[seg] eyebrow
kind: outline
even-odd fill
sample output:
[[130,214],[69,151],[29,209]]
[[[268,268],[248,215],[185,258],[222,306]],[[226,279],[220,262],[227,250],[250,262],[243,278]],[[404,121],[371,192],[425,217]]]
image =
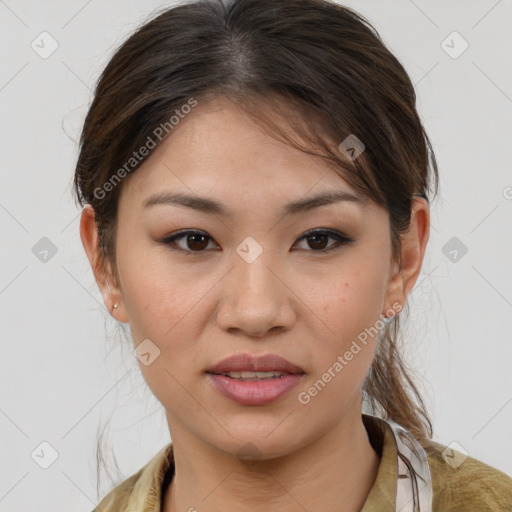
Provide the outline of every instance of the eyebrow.
[[[180,193],[174,193],[164,192],[152,195],[143,202],[143,206],[146,208],[156,205],[166,205],[188,207],[206,213],[232,217],[233,213],[229,211],[220,203],[212,199]],[[282,210],[282,215],[303,213],[319,207],[341,202],[350,202],[360,206],[367,202],[363,197],[344,191],[327,191],[315,196],[298,200],[285,205]]]

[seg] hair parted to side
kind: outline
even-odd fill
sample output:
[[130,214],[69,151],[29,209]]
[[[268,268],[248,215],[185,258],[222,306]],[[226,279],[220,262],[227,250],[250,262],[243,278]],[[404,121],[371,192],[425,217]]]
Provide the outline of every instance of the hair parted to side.
[[[334,170],[354,188],[389,211],[392,260],[401,264],[401,236],[409,227],[412,199],[416,194],[429,200],[429,194],[438,192],[438,170],[431,144],[416,110],[416,95],[409,77],[401,64],[386,47],[377,32],[364,17],[348,8],[326,0],[194,0],[159,12],[131,35],[116,51],[99,78],[83,128],[74,179],[74,192],[79,205],[89,204],[94,208],[100,247],[97,263],[106,273],[109,264],[116,282],[115,247],[118,199],[124,183],[152,153],[126,171],[126,161],[151,138],[158,146],[172,131],[161,138],[155,136],[155,130],[193,99],[199,107],[210,98],[223,97],[233,101],[273,136],[328,161]],[[363,387],[364,398],[376,414],[394,420],[406,428],[425,446],[432,435],[432,425],[421,397],[399,353],[399,316],[395,317],[384,325],[377,353]],[[351,133],[363,142],[366,150],[355,160],[348,159],[337,147]],[[116,186],[104,187],[116,173],[124,177]],[[291,133],[308,143],[301,145]],[[276,115],[284,123],[275,123]]]

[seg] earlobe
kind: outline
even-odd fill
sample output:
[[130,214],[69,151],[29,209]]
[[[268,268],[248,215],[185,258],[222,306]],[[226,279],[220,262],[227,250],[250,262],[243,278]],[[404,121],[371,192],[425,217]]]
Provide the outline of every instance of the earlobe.
[[104,260],[100,252],[97,225],[95,219],[95,212],[91,205],[86,205],[81,214],[80,227],[80,237],[96,281],[102,295],[106,308],[115,318],[121,322],[127,322],[121,292],[113,277],[112,270],[110,262]]
[[400,269],[396,263],[395,264],[389,281],[386,306],[387,310],[392,309],[397,309],[393,305],[399,303],[402,307],[406,304],[407,297],[412,290],[420,273],[429,236],[430,228],[430,209],[426,200],[421,197],[415,197],[412,202],[411,209],[411,216],[409,228],[406,232],[401,235],[401,250],[402,264]]

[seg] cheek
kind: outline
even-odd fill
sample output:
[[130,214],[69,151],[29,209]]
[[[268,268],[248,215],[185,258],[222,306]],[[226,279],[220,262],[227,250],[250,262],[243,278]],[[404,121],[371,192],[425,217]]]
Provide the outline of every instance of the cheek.
[[[200,347],[194,340],[199,340],[207,319],[204,309],[206,303],[205,298],[218,277],[193,278],[177,271],[175,266],[170,265],[165,252],[153,249],[147,250],[140,248],[130,247],[118,252],[118,265],[123,295],[123,299],[129,321],[130,329],[138,356],[140,369],[148,385],[158,399],[164,399],[163,394],[176,397],[181,396],[183,391],[179,384],[185,379],[192,378],[193,371],[199,372],[197,365]],[[139,352],[150,353],[150,364],[146,364]],[[122,236],[118,245],[122,247]],[[153,353],[158,354],[153,359]]]
[[366,262],[359,259],[354,265],[345,265],[343,272],[332,275],[330,279],[326,281],[321,295],[312,296],[316,304],[316,308],[325,324],[329,329],[330,337],[338,340],[337,348],[341,349],[348,344],[366,329],[371,327],[379,319],[384,303],[384,294],[386,285],[385,278],[385,269],[370,261]]
[[[203,285],[195,282],[187,286],[171,275],[158,271],[159,267],[147,265],[143,271],[129,273],[124,281],[124,290],[125,304],[140,369],[144,379],[154,395],[166,408],[180,407],[188,397],[186,390],[191,388],[190,381],[198,370],[196,361],[198,348],[194,340],[198,339],[201,328],[200,320],[200,299],[204,294]],[[149,352],[149,364],[146,364],[143,354]]]
[[120,236],[118,263],[124,302],[135,343],[139,343],[144,338],[156,339],[162,344],[165,338],[175,337],[176,328],[206,292],[207,288],[206,283],[201,280],[190,280],[181,274],[171,265],[165,251],[151,247],[131,247],[122,249],[122,236]]
[[[312,294],[308,303],[312,310],[318,312],[324,334],[322,341],[322,349],[316,352],[317,361],[315,374],[307,383],[318,382],[318,392],[313,401],[336,403],[342,408],[358,390],[366,376],[373,360],[379,339],[379,334],[383,324],[381,318],[383,303],[383,291],[385,287],[385,269],[374,262],[359,260],[352,265],[346,264],[343,271],[331,276],[330,280],[324,280],[325,285],[321,294]],[[371,269],[366,271],[360,269]]]

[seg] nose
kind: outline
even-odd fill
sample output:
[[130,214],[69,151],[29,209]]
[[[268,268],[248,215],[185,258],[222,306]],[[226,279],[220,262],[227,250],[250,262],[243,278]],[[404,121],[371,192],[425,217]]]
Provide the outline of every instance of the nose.
[[264,251],[255,261],[249,263],[235,253],[233,259],[233,268],[222,281],[221,298],[217,314],[217,323],[220,328],[229,332],[243,332],[246,336],[260,338],[272,331],[278,332],[282,330],[290,329],[296,319],[296,295],[292,292],[291,275],[287,273],[270,258]]

